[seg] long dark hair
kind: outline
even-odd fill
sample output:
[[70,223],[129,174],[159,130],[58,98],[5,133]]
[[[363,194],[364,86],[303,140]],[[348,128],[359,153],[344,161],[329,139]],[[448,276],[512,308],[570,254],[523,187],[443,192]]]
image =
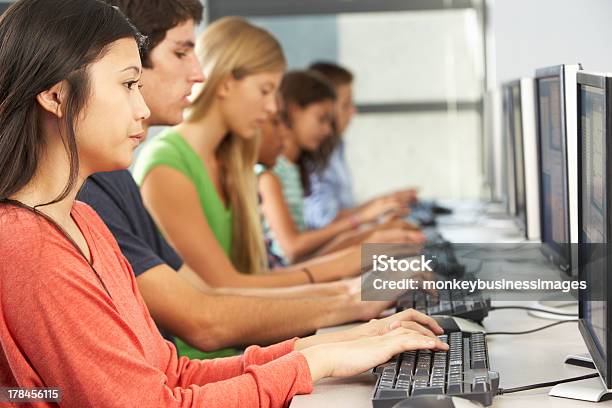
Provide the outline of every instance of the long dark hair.
[[36,98],[38,94],[65,80],[68,86],[65,117],[58,119],[58,127],[68,129],[62,139],[70,161],[70,175],[63,192],[48,205],[63,200],[73,189],[77,183],[79,163],[75,131],[75,123],[90,94],[88,66],[103,56],[110,44],[122,38],[134,38],[142,50],[144,39],[118,9],[100,0],[18,0],[0,17],[0,201],[5,200],[22,189],[34,176],[45,145],[39,126],[41,111]]
[[[324,77],[333,85],[336,90],[341,86],[350,85],[354,82],[354,74],[346,68],[332,62],[324,61],[316,61],[309,66],[308,70],[316,72]],[[324,163],[324,165],[317,168],[317,171],[322,172],[339,142],[341,136],[337,130],[336,120],[334,120],[334,135],[326,139],[321,145],[317,151],[313,153],[313,161],[320,163]]]
[[[280,113],[281,118],[290,129],[292,126],[292,119],[289,114],[289,106],[295,105],[302,109],[307,107],[312,104],[328,100],[336,101],[336,93],[332,85],[321,75],[313,71],[305,71],[291,71],[285,74],[279,88],[282,109]],[[325,151],[319,151],[314,152],[302,151],[297,161],[305,196],[310,195],[310,173],[319,171],[326,166],[335,145],[331,146],[327,143],[323,143]],[[333,134],[329,138],[336,138]]]

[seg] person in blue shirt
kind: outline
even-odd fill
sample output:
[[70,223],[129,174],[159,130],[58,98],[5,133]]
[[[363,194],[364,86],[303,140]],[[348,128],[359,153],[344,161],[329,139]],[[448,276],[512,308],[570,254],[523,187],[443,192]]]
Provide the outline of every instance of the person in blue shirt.
[[261,201],[261,210],[264,216],[263,229],[270,242],[269,250],[281,259],[285,266],[314,257],[331,254],[372,240],[370,233],[385,230],[385,239],[376,238],[378,243],[421,243],[425,237],[405,223],[378,223],[382,217],[394,218],[403,216],[408,212],[395,202],[385,206],[377,205],[362,209],[349,216],[318,229],[308,229],[304,221],[303,202],[309,191],[308,176],[311,166],[317,167],[322,164],[310,157],[333,132],[335,101],[335,91],[325,78],[311,71],[290,71],[284,75],[278,93],[281,106],[279,114],[282,119],[273,134],[284,141],[282,153],[271,171],[258,173],[258,185]]
[[319,150],[320,154],[332,151],[325,167],[311,172],[310,177],[310,193],[304,200],[304,214],[306,225],[310,228],[322,228],[335,221],[352,215],[360,211],[367,206],[379,206],[386,202],[395,201],[406,207],[416,200],[416,189],[407,189],[376,198],[357,207],[353,193],[353,182],[345,155],[345,143],[342,137],[351,120],[357,111],[353,103],[352,86],[354,77],[350,71],[333,63],[323,62],[315,62],[309,69],[323,75],[335,89],[337,96],[335,104],[335,136],[327,140]]

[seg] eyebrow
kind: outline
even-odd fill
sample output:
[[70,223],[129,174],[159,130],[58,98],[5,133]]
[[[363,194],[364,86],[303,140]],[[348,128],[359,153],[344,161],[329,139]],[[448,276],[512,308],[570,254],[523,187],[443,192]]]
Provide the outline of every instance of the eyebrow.
[[141,70],[140,67],[136,66],[130,66],[118,72],[125,72],[131,70],[135,71],[136,74],[140,74]]
[[192,40],[180,41],[173,40],[174,44],[180,46],[188,48],[195,48],[195,44]]

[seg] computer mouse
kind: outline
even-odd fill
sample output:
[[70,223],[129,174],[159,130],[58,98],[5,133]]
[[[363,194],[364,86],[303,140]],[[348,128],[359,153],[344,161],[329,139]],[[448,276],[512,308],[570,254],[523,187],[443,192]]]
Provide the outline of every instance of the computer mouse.
[[441,326],[445,333],[461,331],[472,333],[477,332],[486,332],[483,326],[472,321],[458,317],[453,316],[441,315],[436,316],[432,316],[437,323]]
[[454,396],[442,395],[423,395],[419,396],[415,396],[401,401],[393,406],[393,408],[483,408],[482,404],[478,402]]

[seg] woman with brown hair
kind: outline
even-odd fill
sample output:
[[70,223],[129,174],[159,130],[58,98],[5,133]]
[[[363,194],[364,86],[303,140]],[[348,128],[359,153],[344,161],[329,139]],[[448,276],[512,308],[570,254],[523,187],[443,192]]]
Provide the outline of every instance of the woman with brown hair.
[[[397,203],[390,201],[382,201],[375,205],[365,207],[347,217],[335,221],[320,229],[308,229],[304,219],[304,199],[309,193],[309,175],[318,168],[324,166],[326,157],[314,154],[329,137],[333,135],[333,126],[336,95],[335,91],[325,78],[312,71],[292,71],[284,76],[279,92],[282,101],[281,122],[278,128],[278,136],[284,140],[284,149],[272,171],[266,172],[259,176],[259,188],[262,198],[262,209],[265,216],[264,230],[271,243],[270,250],[285,264],[289,264],[314,253],[321,254],[340,249],[355,242],[359,243],[370,239],[370,235],[352,231],[361,225],[376,221],[381,216],[397,208]],[[424,241],[421,232],[399,230],[400,236],[391,236],[390,242],[419,244]],[[393,229],[384,233],[393,234]]]

